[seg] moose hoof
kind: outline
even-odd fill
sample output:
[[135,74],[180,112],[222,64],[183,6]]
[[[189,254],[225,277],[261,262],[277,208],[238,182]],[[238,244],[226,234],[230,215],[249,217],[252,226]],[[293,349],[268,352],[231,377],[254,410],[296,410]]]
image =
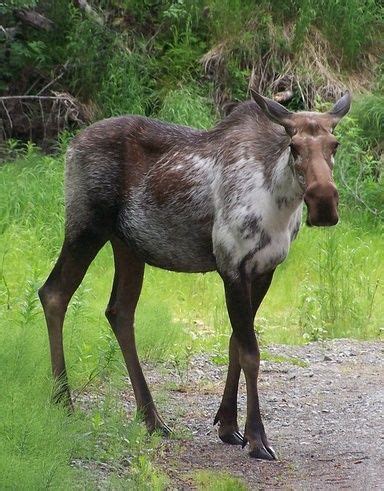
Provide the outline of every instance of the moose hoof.
[[261,447],[255,447],[249,451],[249,456],[252,458],[266,460],[277,460],[277,457],[272,447],[265,448],[265,447],[259,448]]
[[219,434],[219,439],[220,437],[221,441],[227,444],[234,445],[242,445],[243,441],[243,435],[238,431],[234,431],[234,432]]
[[[255,440],[249,442],[250,449],[249,454],[251,458],[266,460],[277,460],[276,454],[273,448],[269,444],[264,434],[264,440],[258,437],[256,442]],[[249,440],[244,436],[242,443],[242,449],[246,446]]]
[[152,425],[147,427],[150,434],[157,433],[163,437],[168,437],[172,432],[172,430],[164,423],[158,423],[154,425]]
[[139,414],[146,424],[147,430],[150,434],[157,433],[164,437],[168,436],[173,432],[164,421],[157,411],[154,406],[147,408],[147,413],[141,412]]
[[72,399],[69,390],[62,391],[61,390],[57,391],[53,394],[51,399],[53,404],[60,405],[66,409],[69,415],[72,415],[74,412],[74,407]]
[[164,425],[157,427],[155,431],[156,431],[162,435],[163,437],[167,437],[171,435],[172,431],[166,424],[162,424]]
[[234,445],[242,445],[244,436],[239,432],[237,423],[236,416],[228,418],[228,414],[226,418],[223,418],[223,414],[226,411],[221,407],[220,407],[214,419],[213,425],[219,423],[219,427],[218,434],[222,442],[227,444]]

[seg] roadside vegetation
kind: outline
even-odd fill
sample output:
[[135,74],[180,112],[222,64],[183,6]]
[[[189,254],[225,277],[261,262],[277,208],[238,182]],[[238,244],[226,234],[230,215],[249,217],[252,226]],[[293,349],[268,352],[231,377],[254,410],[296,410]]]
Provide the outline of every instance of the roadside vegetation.
[[[123,0],[90,2],[94,14],[88,15],[69,2],[22,1],[12,0],[0,7],[11,28],[15,9],[35,9],[54,22],[57,28],[43,32],[22,25],[22,34],[6,42],[0,91],[5,97],[28,92],[47,94],[67,91],[86,109],[85,122],[121,113],[137,113],[203,128],[210,128],[226,111],[229,103],[246,99],[249,84],[265,94],[293,91],[287,106],[292,109],[315,108],[323,110],[348,86],[356,93],[353,110],[336,131],[341,144],[334,169],[341,196],[340,225],[329,230],[303,227],[285,263],[278,268],[270,292],[260,310],[256,324],[265,359],[269,359],[268,343],[299,344],[333,338],[383,339],[384,331],[384,187],[383,172],[384,80],[378,56],[382,47],[383,10],[379,1],[371,0],[257,2],[236,0],[182,1]],[[62,133],[52,136],[48,146],[55,154],[43,154],[34,143],[10,138],[1,145],[4,162],[0,168],[0,366],[4,390],[0,394],[0,487],[18,489],[95,489],[166,489],[169,478],[152,464],[161,437],[147,435],[139,420],[127,420],[119,393],[126,386],[125,371],[118,346],[104,316],[113,278],[112,254],[109,245],[101,251],[71,303],[66,319],[65,340],[70,382],[79,401],[83,394],[94,394],[94,399],[69,419],[64,410],[49,404],[52,387],[45,322],[35,293],[53,266],[63,239],[63,170],[65,149],[76,126],[68,123]],[[194,275],[176,274],[147,267],[135,328],[141,358],[152,363],[168,363],[183,378],[192,355],[207,352],[217,364],[226,363],[229,328],[221,282],[216,274]],[[200,489],[244,489],[234,478],[202,472],[190,477]],[[33,139],[44,146],[42,132]]]

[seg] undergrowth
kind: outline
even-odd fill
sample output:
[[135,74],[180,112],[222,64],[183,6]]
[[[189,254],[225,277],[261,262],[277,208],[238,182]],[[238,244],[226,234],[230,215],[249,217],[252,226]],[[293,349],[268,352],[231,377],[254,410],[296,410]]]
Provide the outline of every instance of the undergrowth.
[[204,471],[197,471],[193,477],[199,491],[247,491],[248,487],[238,478],[236,478],[228,474],[220,472]]
[[220,106],[228,101],[245,99],[248,83],[264,93],[288,89],[294,89],[293,108],[313,106],[317,94],[328,99],[338,96],[345,86],[352,88],[372,88],[379,64],[379,54],[384,41],[376,34],[383,29],[383,8],[378,0],[303,1],[233,0],[169,0],[158,2],[154,0],[114,2],[99,0],[91,3],[98,20],[64,0],[52,2],[35,0],[27,2],[13,2],[0,5],[6,27],[14,25],[14,8],[35,8],[54,23],[55,28],[45,31],[22,25],[22,35],[7,41],[0,84],[0,93],[11,94],[69,92],[87,104],[93,118],[131,112],[155,116],[171,92],[183,86],[192,86],[209,96],[207,80],[213,82],[216,103]]

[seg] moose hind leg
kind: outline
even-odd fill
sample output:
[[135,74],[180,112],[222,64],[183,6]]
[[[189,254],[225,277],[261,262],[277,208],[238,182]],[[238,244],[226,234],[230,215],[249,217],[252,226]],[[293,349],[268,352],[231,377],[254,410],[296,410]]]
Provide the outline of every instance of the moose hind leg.
[[219,438],[225,443],[236,445],[241,445],[243,442],[243,437],[239,430],[237,420],[237,398],[239,379],[241,369],[239,361],[239,352],[236,338],[233,333],[230,338],[229,349],[229,363],[227,377],[225,387],[221,404],[214,420],[214,424],[219,423]]
[[134,315],[137,303],[141,292],[145,265],[143,261],[137,258],[121,240],[115,238],[111,241],[113,249],[115,265],[115,276],[110,300],[106,310],[106,316],[110,324],[120,346],[127,368],[135,396],[138,411],[143,417],[149,433],[159,429],[165,435],[169,434],[170,430],[158,413],[141,368],[136,349],[134,331]]
[[53,269],[45,283],[38,291],[43,308],[47,324],[51,356],[52,371],[56,384],[53,396],[54,402],[62,402],[72,410],[72,403],[67,378],[63,346],[63,323],[68,304],[72,296],[80,284],[90,264],[106,241],[91,232],[84,232],[75,239],[65,239],[60,255]]

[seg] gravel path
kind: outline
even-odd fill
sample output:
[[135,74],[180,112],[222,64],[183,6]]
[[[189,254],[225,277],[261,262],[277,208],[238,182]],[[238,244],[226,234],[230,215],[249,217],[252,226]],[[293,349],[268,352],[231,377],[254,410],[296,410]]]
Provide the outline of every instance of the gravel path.
[[[262,361],[261,367],[259,391],[264,422],[268,437],[279,458],[278,462],[266,462],[249,458],[247,450],[221,443],[212,424],[222,395],[227,368],[213,363],[208,355],[193,357],[187,370],[179,371],[173,366],[144,364],[143,368],[161,414],[168,425],[174,429],[175,438],[163,440],[158,451],[155,465],[169,476],[172,490],[194,490],[194,471],[205,470],[228,473],[239,478],[252,490],[282,489],[287,490],[384,490],[384,343],[336,340],[302,346],[269,346],[267,359],[287,361]],[[100,489],[104,489],[103,482],[109,471],[108,464],[101,468],[99,463],[72,462],[74,466],[86,467],[99,476]],[[128,380],[128,387],[120,395],[130,419],[136,410],[133,393]],[[239,405],[239,424],[243,428],[246,404],[244,378],[240,382]],[[90,393],[81,395],[79,402],[85,411],[102,396]]]
[[[279,457],[278,462],[267,462],[250,459],[246,450],[222,444],[212,426],[212,421],[218,406],[224,385],[226,368],[213,364],[208,357],[196,357],[191,361],[186,380],[182,380],[173,368],[159,370],[146,365],[145,371],[162,414],[169,425],[188,435],[184,438],[163,441],[156,464],[170,476],[175,489],[193,489],[191,473],[196,470],[206,469],[226,472],[239,477],[252,489],[352,489],[361,490],[384,489],[384,416],[383,412],[384,392],[384,343],[339,340],[322,343],[313,343],[303,347],[273,346],[267,349],[272,355],[298,358],[304,367],[288,362],[263,361],[261,366],[260,387],[261,404],[267,434]],[[243,425],[245,410],[245,387],[242,379],[239,401],[239,415]],[[131,411],[134,407],[132,395],[128,390],[124,395],[126,407]]]

